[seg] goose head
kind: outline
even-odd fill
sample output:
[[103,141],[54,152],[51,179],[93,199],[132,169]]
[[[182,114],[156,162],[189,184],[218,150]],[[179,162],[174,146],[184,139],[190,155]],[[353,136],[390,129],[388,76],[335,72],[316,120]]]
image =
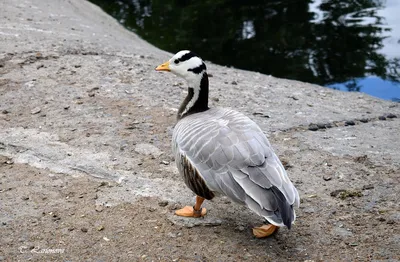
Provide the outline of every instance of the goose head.
[[181,77],[186,80],[191,88],[200,88],[200,84],[203,77],[206,73],[206,67],[202,59],[192,52],[188,50],[182,50],[177,53],[170,59],[166,62],[160,65],[155,69],[158,71],[168,71],[173,73],[176,75]]

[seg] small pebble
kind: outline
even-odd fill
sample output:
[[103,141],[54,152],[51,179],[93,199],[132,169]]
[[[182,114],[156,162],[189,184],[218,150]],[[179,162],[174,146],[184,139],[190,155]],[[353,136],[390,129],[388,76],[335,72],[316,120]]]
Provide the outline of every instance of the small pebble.
[[171,238],[176,238],[177,236],[177,234],[172,232],[170,232],[166,235]]
[[87,228],[81,228],[81,231],[85,233],[89,231],[88,230]]
[[377,119],[382,120],[386,120],[386,117],[384,116],[379,116],[379,118]]
[[6,114],[11,113],[7,110],[2,110],[2,114]]
[[325,175],[324,174],[323,178],[325,181],[329,181],[333,178],[331,176]]
[[349,121],[345,121],[345,126],[351,126],[355,125],[355,122],[351,120],[347,120]]
[[313,131],[317,131],[319,129],[317,125],[315,124],[310,124],[308,128],[308,130]]
[[395,221],[392,219],[390,219],[385,223],[390,224],[395,224]]
[[104,226],[102,225],[98,227],[97,226],[97,231],[101,231],[104,230]]
[[37,114],[41,112],[41,108],[37,107],[31,110],[31,112],[32,116],[33,114]]
[[364,118],[363,118],[359,120],[359,121],[363,123],[367,123],[370,121],[368,119]]
[[370,184],[372,185],[364,185],[362,189],[365,190],[373,189],[374,187],[374,185]]
[[95,210],[98,212],[102,212],[104,209],[105,208],[101,205],[96,205]]
[[168,201],[164,200],[162,202],[161,200],[158,204],[159,206],[164,207],[168,205],[170,203]]
[[326,128],[326,124],[322,123],[318,123],[317,126],[319,129],[325,129]]
[[162,162],[161,160],[161,164],[167,165],[171,164],[167,161],[163,160]]
[[240,225],[239,227],[238,225],[235,229],[238,231],[243,232],[245,229],[245,227]]
[[22,200],[29,200],[29,197],[28,196],[24,196],[23,195]]
[[236,81],[232,81],[231,84],[233,85],[237,85],[237,82]]
[[386,117],[392,119],[393,118],[397,118],[397,116],[391,113],[387,115],[386,116]]

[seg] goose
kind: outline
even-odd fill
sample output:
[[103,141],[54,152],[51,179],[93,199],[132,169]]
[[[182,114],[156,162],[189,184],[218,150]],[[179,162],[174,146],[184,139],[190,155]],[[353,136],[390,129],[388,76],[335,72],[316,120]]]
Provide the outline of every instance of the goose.
[[185,183],[196,195],[196,200],[194,206],[185,206],[174,213],[179,216],[199,218],[206,215],[206,209],[201,207],[204,200],[210,200],[219,195],[225,195],[233,201],[246,206],[260,216],[266,219],[268,223],[259,227],[253,228],[252,232],[258,238],[270,236],[280,227],[290,228],[296,217],[294,207],[299,205],[300,200],[298,192],[290,180],[283,166],[260,127],[253,121],[243,114],[231,109],[223,108],[208,108],[209,83],[206,65],[200,57],[187,49],[179,52],[166,62],[156,67],[156,71],[168,71],[185,79],[188,84],[188,93],[178,110],[177,121],[173,131],[172,140],[172,149],[179,172],[183,177]]

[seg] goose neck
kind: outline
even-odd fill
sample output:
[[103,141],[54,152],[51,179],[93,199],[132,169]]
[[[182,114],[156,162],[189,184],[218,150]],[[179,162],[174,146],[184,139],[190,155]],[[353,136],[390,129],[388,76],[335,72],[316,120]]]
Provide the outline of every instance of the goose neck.
[[196,113],[205,111],[209,109],[208,104],[208,99],[209,87],[208,76],[206,72],[204,72],[201,77],[200,81],[196,83],[189,83],[188,94],[183,102],[180,107],[178,114],[178,120],[179,120],[188,115]]

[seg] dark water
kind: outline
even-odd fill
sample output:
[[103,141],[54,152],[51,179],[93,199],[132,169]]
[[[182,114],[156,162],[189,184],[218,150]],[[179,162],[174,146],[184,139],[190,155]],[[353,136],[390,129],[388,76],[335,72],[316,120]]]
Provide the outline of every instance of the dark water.
[[[368,76],[374,76],[383,81],[383,85],[389,84],[393,86],[390,92],[392,97],[380,96],[385,99],[400,99],[400,62],[398,57],[385,55],[382,51],[385,39],[392,32],[379,12],[385,8],[385,1],[375,0],[264,0],[205,0],[201,1],[179,0],[89,0],[101,7],[126,27],[157,47],[174,53],[183,49],[189,49],[201,55],[205,59],[220,64],[264,73],[279,77],[299,80],[350,91],[364,91]],[[386,88],[382,88],[382,92],[387,92]]]

